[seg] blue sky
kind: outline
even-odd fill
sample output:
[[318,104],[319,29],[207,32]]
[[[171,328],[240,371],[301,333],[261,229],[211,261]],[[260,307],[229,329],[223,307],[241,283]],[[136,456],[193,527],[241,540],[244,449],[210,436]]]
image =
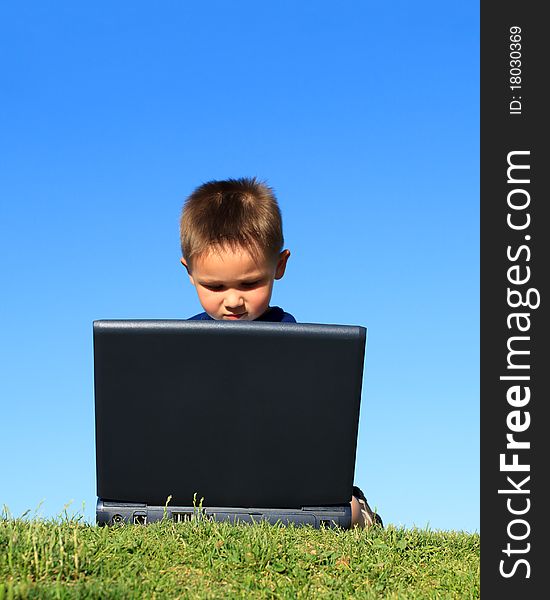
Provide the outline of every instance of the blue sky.
[[0,502],[17,515],[42,503],[39,514],[54,517],[69,502],[92,520],[95,504],[92,320],[104,318],[185,318],[202,310],[179,262],[178,218],[184,198],[202,181],[256,175],[275,188],[283,215],[286,247],[292,251],[285,276],[275,284],[272,301],[305,322],[359,324],[369,328],[355,479],[388,524],[479,532],[479,7],[477,2],[421,2],[182,2],[4,3],[0,8],[0,199],[1,303],[0,370],[1,438]]

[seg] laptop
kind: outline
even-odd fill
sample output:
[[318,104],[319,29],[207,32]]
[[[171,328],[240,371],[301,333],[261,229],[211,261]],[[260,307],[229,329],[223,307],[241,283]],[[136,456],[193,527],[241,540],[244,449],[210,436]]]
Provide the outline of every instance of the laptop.
[[93,322],[97,492],[96,520],[99,525],[126,522],[143,524],[165,518],[177,521],[199,518],[248,523],[263,520],[273,523],[350,528],[351,520],[350,502],[354,476],[366,335],[366,328],[360,326],[296,323],[165,320],[100,320]]

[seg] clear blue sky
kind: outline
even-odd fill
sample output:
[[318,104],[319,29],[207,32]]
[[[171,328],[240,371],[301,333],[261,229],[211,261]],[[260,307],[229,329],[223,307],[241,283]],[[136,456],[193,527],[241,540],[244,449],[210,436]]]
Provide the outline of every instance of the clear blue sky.
[[1,292],[0,379],[0,501],[16,515],[43,502],[40,515],[56,516],[70,500],[92,520],[95,508],[95,476],[92,320],[103,318],[186,318],[202,310],[179,262],[178,218],[184,198],[200,183],[215,178],[259,176],[275,188],[283,212],[286,245],[292,252],[285,277],[276,283],[272,300],[303,322],[361,324],[369,330],[355,480],[388,524],[479,532],[479,2],[292,2],[173,2],[2,3],[0,7],[0,246]]

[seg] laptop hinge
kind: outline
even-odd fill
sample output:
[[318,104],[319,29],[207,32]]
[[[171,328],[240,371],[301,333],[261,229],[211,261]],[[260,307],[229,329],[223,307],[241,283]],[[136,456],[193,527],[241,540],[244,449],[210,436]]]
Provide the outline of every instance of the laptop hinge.
[[304,511],[313,511],[317,512],[327,510],[340,512],[346,510],[346,508],[350,508],[349,503],[346,505],[336,505],[314,506],[303,506],[302,509]]

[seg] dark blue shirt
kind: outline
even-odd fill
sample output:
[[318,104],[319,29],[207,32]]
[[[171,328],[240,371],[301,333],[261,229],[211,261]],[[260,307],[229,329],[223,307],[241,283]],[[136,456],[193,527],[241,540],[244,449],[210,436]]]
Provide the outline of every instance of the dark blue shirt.
[[[283,311],[283,309],[277,306],[275,306],[270,308],[262,315],[253,321],[280,322],[287,322],[296,323],[296,319],[290,314]],[[205,312],[201,313],[193,316],[187,320],[214,320]]]

